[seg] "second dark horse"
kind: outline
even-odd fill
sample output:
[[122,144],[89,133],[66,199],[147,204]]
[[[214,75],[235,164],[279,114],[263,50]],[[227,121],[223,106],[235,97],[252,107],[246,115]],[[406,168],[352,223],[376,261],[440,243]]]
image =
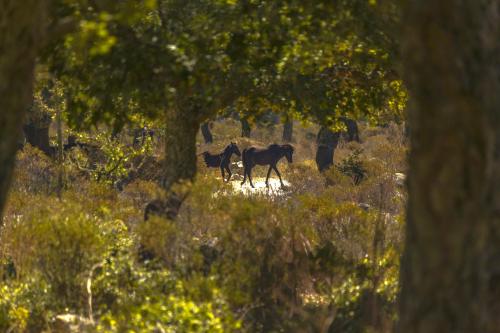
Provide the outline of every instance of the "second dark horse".
[[[206,166],[214,168],[220,168],[223,180],[230,181],[232,173],[229,167],[231,160],[232,155],[235,154],[238,156],[241,156],[241,153],[236,144],[231,142],[231,144],[226,147],[222,153],[214,155],[206,151],[202,153]],[[228,171],[228,176],[227,180],[225,178],[225,174],[224,170]]]
[[260,148],[251,147],[243,150],[242,156],[244,169],[244,178],[241,184],[243,185],[248,177],[251,186],[254,187],[251,176],[251,172],[254,166],[259,165],[269,165],[269,169],[267,173],[266,182],[266,186],[269,187],[269,178],[272,170],[274,170],[278,176],[282,187],[284,186],[281,176],[277,168],[277,162],[285,156],[289,163],[292,163],[292,159],[294,150],[293,146],[286,144],[282,145],[272,144],[266,148],[258,149]]

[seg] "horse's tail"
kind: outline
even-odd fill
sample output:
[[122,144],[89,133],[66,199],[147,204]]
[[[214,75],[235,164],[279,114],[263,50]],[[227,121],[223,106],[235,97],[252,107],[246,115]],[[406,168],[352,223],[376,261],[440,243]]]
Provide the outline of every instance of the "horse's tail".
[[210,154],[206,151],[201,154],[203,157],[205,163],[208,168],[210,165],[210,159],[209,161]]
[[243,149],[242,154],[242,162],[244,167],[248,166],[247,165],[248,159],[248,148],[244,148],[246,149]]

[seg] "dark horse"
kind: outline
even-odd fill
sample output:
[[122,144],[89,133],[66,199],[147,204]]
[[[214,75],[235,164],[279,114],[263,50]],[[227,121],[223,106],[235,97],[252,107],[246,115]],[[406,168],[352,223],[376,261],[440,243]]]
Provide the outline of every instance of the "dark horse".
[[[213,155],[206,151],[202,153],[206,166],[214,168],[220,168],[223,180],[230,181],[232,173],[229,167],[231,160],[232,155],[235,154],[238,156],[241,156],[241,153],[236,144],[231,142],[231,144],[226,147],[223,152],[219,154]],[[225,178],[225,174],[224,170],[228,171],[228,176],[227,180]]]
[[243,185],[246,181],[247,175],[252,187],[254,187],[251,176],[252,169],[257,165],[269,165],[269,169],[267,173],[266,182],[266,186],[269,186],[269,178],[272,170],[274,170],[278,176],[282,187],[284,186],[281,176],[277,168],[277,162],[285,156],[289,163],[292,163],[292,158],[294,150],[293,146],[286,144],[282,145],[272,144],[266,148],[258,149],[260,148],[251,147],[243,150],[243,154],[244,178],[241,184]]

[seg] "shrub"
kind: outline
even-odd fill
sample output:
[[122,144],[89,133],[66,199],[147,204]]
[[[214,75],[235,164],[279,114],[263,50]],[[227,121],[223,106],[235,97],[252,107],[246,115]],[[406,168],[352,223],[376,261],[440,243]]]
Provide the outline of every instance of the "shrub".
[[47,285],[33,277],[23,282],[15,281],[11,281],[7,283],[0,283],[0,332],[39,332],[46,324],[50,319],[50,313],[45,310],[52,299],[48,292]]
[[241,325],[234,319],[225,302],[218,292],[212,292],[210,298],[205,300],[199,300],[184,287],[184,282],[166,270],[157,269],[152,270],[137,265],[127,257],[117,257],[106,262],[97,276],[94,282],[96,304],[99,304],[97,332],[122,332],[126,331],[147,332],[230,332],[237,331]]
[[352,153],[341,161],[337,166],[338,170],[344,174],[352,178],[354,185],[358,185],[366,176],[367,171],[364,166],[360,156],[362,152],[361,149],[355,149]]
[[85,302],[85,294],[84,283],[93,265],[100,262],[121,245],[117,240],[117,233],[122,233],[127,230],[120,221],[102,221],[98,216],[84,212],[83,206],[75,206],[65,207],[58,205],[45,207],[41,206],[21,217],[8,221],[2,236],[6,256],[11,258],[20,277],[28,276],[32,274],[40,274],[47,283],[52,294],[60,309],[67,307],[81,310]]

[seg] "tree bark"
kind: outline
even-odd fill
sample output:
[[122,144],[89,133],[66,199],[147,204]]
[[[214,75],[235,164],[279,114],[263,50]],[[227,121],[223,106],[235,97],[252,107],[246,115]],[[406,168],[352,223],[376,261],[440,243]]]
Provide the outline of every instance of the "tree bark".
[[204,141],[206,144],[213,143],[213,136],[210,129],[210,122],[206,121],[208,122],[204,122],[201,126],[201,130],[204,140]]
[[284,124],[283,131],[283,137],[282,135],[283,142],[290,143],[288,142],[292,142],[293,136],[293,119],[292,119],[289,117],[288,116]]
[[325,171],[330,168],[333,164],[334,151],[338,145],[340,136],[340,132],[334,132],[326,127],[321,127],[318,133],[317,138],[317,149],[316,156],[315,160],[319,171],[321,172]]
[[0,98],[1,102],[0,121],[0,218],[2,214],[11,181],[17,147],[22,134],[22,127],[26,111],[30,103],[32,96],[35,62],[39,46],[44,37],[47,1],[39,0],[14,1],[9,0],[0,0]]
[[240,119],[240,120],[242,127],[242,137],[247,137],[248,139],[251,135],[251,128],[250,124],[247,119],[243,118]]
[[410,112],[411,139],[410,168],[408,180],[409,198],[407,211],[406,246],[401,265],[400,320],[397,331],[406,333],[461,332],[500,332],[498,313],[500,301],[498,283],[493,283],[495,277],[500,276],[500,238],[496,237],[500,228],[500,200],[499,161],[500,111],[499,21],[499,2],[495,0],[412,0],[406,5],[403,53],[406,81],[412,100]]
[[[197,120],[196,115],[200,115],[194,110],[181,110],[177,109],[167,111],[166,116],[166,122],[164,175],[162,181],[162,186],[165,190],[167,196],[165,200],[155,200],[151,202],[146,206],[143,219],[148,220],[151,215],[155,215],[169,219],[175,219],[185,198],[186,198],[189,192],[189,187],[182,187],[186,183],[192,182],[195,177],[197,169],[196,138],[201,122]],[[176,185],[182,185],[177,188]]]
[[178,110],[167,111],[166,124],[165,147],[165,170],[163,184],[165,190],[170,191],[173,185],[175,184],[193,180],[196,174],[196,163],[197,159],[196,152],[196,136],[200,126],[200,122],[195,119],[197,118],[192,116],[195,112],[182,111]]

